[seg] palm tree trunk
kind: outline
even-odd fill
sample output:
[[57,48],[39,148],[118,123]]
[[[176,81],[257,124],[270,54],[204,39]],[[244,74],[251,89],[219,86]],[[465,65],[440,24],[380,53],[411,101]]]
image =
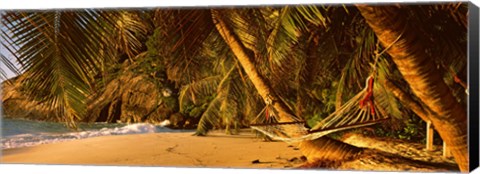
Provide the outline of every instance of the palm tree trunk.
[[[211,9],[213,19],[218,31],[230,48],[254,85],[256,89],[263,99],[266,99],[268,95],[274,101],[273,104],[274,109],[278,111],[279,122],[290,122],[295,120],[291,111],[282,100],[279,99],[278,96],[267,82],[258,72],[252,60],[253,56],[248,54],[247,48],[241,43],[239,38],[232,31],[222,18],[221,11],[217,9]],[[361,149],[342,142],[325,137],[311,141],[304,141],[298,144],[302,152],[311,163],[317,160],[343,160],[350,159],[357,155],[361,150]],[[290,136],[301,135],[301,126],[290,130],[287,132]]]
[[465,107],[457,102],[448,87],[444,82],[441,75],[433,62],[434,58],[429,56],[425,51],[428,45],[425,39],[417,32],[414,24],[409,23],[404,12],[397,6],[356,5],[370,26],[374,31],[384,47],[392,46],[387,51],[390,55],[401,73],[410,86],[415,95],[433,111],[431,120],[442,138],[451,149],[451,151],[462,173],[468,171],[467,121]]
[[431,112],[428,108],[424,108],[421,104],[414,100],[412,97],[399,87],[389,80],[388,79],[383,82],[383,83],[386,89],[393,93],[394,96],[401,102],[403,106],[407,106],[408,107],[425,122],[430,122]]

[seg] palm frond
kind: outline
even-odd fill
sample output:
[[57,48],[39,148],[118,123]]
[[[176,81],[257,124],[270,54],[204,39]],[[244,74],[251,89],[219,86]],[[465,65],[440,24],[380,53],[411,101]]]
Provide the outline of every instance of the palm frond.
[[[215,98],[208,104],[208,106],[202,115],[199,123],[197,129],[197,135],[202,135],[206,134],[213,124],[217,121],[219,121],[215,119],[223,118],[224,119],[226,118],[231,120],[232,119],[227,117],[234,115],[238,115],[238,113],[233,114],[233,110],[237,111],[238,106],[232,106],[233,103],[238,103],[236,99],[244,94],[241,91],[242,88],[238,86],[241,83],[234,83],[234,79],[239,77],[235,75],[235,69],[237,68],[236,63],[230,67],[230,70],[217,82],[215,88],[217,92],[209,95],[216,94]],[[179,99],[182,101],[179,103],[182,103],[183,99]]]
[[134,58],[138,54],[142,47],[142,43],[140,41],[140,37],[144,37],[147,31],[147,27],[141,20],[137,13],[130,12],[126,11],[121,11],[116,21],[115,30],[111,36],[114,43],[119,43],[115,45],[117,50],[121,51],[127,54],[130,59]]
[[219,84],[222,79],[222,75],[218,75],[214,76],[211,76],[191,83],[183,86],[182,87],[179,93],[179,104],[180,112],[184,112],[185,110],[185,106],[189,104],[189,103],[198,104],[197,99],[205,97],[205,96],[214,95],[217,90]]
[[285,69],[285,62],[294,62],[295,57],[291,57],[292,49],[293,45],[298,42],[298,38],[302,30],[306,27],[297,12],[296,14],[294,8],[289,7],[285,7],[280,10],[278,18],[275,22],[271,34],[269,35],[266,43],[267,45],[268,62],[272,70],[278,72],[288,72],[288,69]]
[[200,120],[199,121],[196,132],[194,135],[202,136],[207,134],[209,130],[213,128],[213,124],[211,123],[216,123],[221,116],[220,107],[225,96],[224,95],[225,93],[222,94],[217,94],[217,95],[208,105],[208,106],[202,115]]
[[[225,53],[225,51],[220,51],[225,48],[220,40],[215,34],[215,28],[211,18],[209,9],[159,9],[154,11],[154,24],[156,28],[154,34],[158,40],[159,44],[156,49],[159,57],[161,58],[166,68],[168,79],[176,83],[177,87],[183,84],[187,84],[196,80],[210,76],[209,64],[213,66],[212,61],[205,61],[211,58],[209,54],[213,52],[206,47],[212,48],[216,51]],[[221,45],[213,47],[213,43]],[[222,57],[225,55],[219,54],[218,57]]]
[[392,62],[391,62],[386,59],[386,55],[381,57],[385,59],[380,59],[380,62],[378,62],[377,77],[374,87],[380,90],[377,90],[381,93],[379,98],[378,101],[380,101],[382,107],[386,109],[387,113],[388,113],[396,120],[401,120],[406,118],[407,114],[406,113],[401,111],[401,107],[398,100],[397,100],[393,94],[386,89],[382,82],[387,80],[388,79],[392,79],[393,77],[392,69],[397,69],[391,66],[393,66]]
[[101,45],[109,45],[106,35],[111,30],[110,20],[114,19],[116,13],[107,13],[95,10],[79,11],[31,12],[8,12],[2,16],[2,23],[8,30],[1,33],[11,33],[4,36],[5,40],[19,49],[12,49],[11,54],[16,55],[23,66],[22,69],[27,77],[25,79],[24,88],[29,95],[38,100],[47,101],[51,107],[56,109],[60,117],[59,120],[69,123],[72,127],[75,120],[80,120],[82,116],[86,113],[86,104],[85,99],[89,92],[89,84],[94,71],[100,66],[100,56],[107,58],[110,54],[99,54],[102,52],[108,52],[109,50],[100,50]]
[[167,47],[166,52],[176,55],[176,57],[193,56],[197,55],[202,45],[208,37],[215,30],[210,14],[210,10],[206,9],[181,9],[177,10],[169,9],[160,9],[155,11],[156,25],[157,29],[161,28],[164,38],[165,46],[172,45]]
[[8,79],[8,75],[7,71],[9,71],[15,75],[16,76],[20,75],[20,71],[18,70],[17,65],[16,66],[14,61],[8,58],[2,53],[0,53],[0,62],[4,65],[6,69],[3,69],[3,66],[0,70],[0,80],[2,80],[3,81]]
[[239,115],[245,107],[246,103],[244,90],[245,86],[241,83],[240,84],[239,74],[235,73],[236,66],[233,66],[231,70],[224,79],[220,83],[217,91],[216,96],[208,105],[208,106],[202,115],[197,128],[196,135],[205,135],[215,125],[222,123],[226,125],[235,124],[240,124],[241,119]]
[[309,22],[313,24],[318,27],[319,26],[327,27],[327,19],[324,14],[326,12],[321,10],[319,10],[321,9],[317,6],[310,5],[304,6],[303,5],[296,8],[299,14],[301,14],[301,16]]
[[[355,34],[351,37],[355,38],[356,44],[356,49],[352,53],[350,58],[346,61],[342,71],[342,78],[340,78],[339,86],[338,87],[339,93],[343,93],[345,89],[346,90],[352,90],[357,91],[360,89],[364,88],[364,80],[373,72],[374,66],[377,66],[375,61],[376,53],[382,48],[376,47],[376,38],[372,30],[365,25],[363,21],[355,21],[360,26],[358,35]],[[341,101],[341,98],[337,99]]]
[[227,12],[229,13],[222,13],[226,16],[223,17],[226,23],[231,27],[245,47],[249,49],[258,55],[265,54],[266,48],[265,41],[269,33],[269,27],[263,16],[261,9],[257,8],[249,8],[245,9],[232,9]]

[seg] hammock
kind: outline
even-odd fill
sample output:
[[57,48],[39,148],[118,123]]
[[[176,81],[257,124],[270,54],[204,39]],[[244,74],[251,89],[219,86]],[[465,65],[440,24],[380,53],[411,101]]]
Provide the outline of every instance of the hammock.
[[[374,88],[374,79],[376,71],[376,67],[379,57],[395,43],[399,40],[405,31],[405,27],[401,34],[389,45],[379,53],[376,49],[372,73],[367,80],[366,88],[352,98],[340,108],[315,125],[313,128],[309,129],[305,126],[305,122],[292,115],[289,116],[295,121],[289,122],[259,124],[252,124],[250,127],[265,134],[273,139],[288,142],[294,142],[317,139],[328,134],[339,131],[367,126],[369,126],[389,119],[389,117],[380,105],[382,103],[386,103],[387,98],[384,94],[385,91],[378,90],[378,88]],[[259,115],[264,111],[275,111],[271,105],[271,100],[266,102],[266,108]],[[271,114],[267,112],[267,121]],[[381,48],[379,46],[380,42],[377,42],[377,48]]]
[[[294,121],[290,122],[283,122],[271,123],[273,122],[262,124],[251,124],[250,127],[270,137],[275,140],[279,140],[287,142],[297,142],[307,140],[313,140],[334,132],[361,127],[368,126],[387,120],[389,117],[380,105],[386,98],[381,91],[373,89],[373,79],[370,83],[367,78],[367,88],[366,88],[352,98],[340,108],[319,122],[309,130],[305,125],[305,122],[292,115]],[[276,111],[268,104],[257,117],[257,118],[265,111]],[[270,119],[276,120],[275,114],[270,114]]]

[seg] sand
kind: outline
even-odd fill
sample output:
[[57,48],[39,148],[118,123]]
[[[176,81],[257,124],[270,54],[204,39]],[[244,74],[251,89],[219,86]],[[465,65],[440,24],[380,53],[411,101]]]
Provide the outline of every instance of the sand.
[[3,150],[2,154],[1,163],[44,164],[101,165],[152,166],[179,167],[258,168],[290,168],[303,163],[298,159],[302,156],[299,150],[283,142],[266,142],[250,133],[242,133],[239,135],[226,135],[223,133],[213,133],[207,136],[203,137],[192,136],[192,132],[182,132],[180,133],[160,133],[129,135],[109,136],[91,138],[22,148],[9,149]]
[[[146,166],[179,167],[237,168],[297,168],[305,164],[300,150],[283,142],[267,142],[257,137],[249,131],[243,130],[240,135],[226,135],[222,132],[214,132],[204,137],[192,136],[193,132],[144,134],[98,137],[30,147],[3,150],[3,154],[0,163],[43,164],[64,164],[77,165]],[[426,151],[424,144],[386,138],[366,137],[360,134],[347,134],[341,140],[358,147],[366,148],[364,157],[341,163],[336,169],[341,170],[407,171],[440,172],[459,171],[453,158],[442,158],[441,146],[435,146],[435,151]]]

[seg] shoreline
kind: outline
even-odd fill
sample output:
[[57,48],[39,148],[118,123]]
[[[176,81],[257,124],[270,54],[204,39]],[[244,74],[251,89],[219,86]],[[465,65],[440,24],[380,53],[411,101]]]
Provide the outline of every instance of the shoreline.
[[169,132],[127,135],[103,136],[41,145],[29,147],[2,149],[1,163],[8,164],[58,164],[81,165],[99,165],[144,166],[167,167],[197,167],[220,168],[293,168],[303,163],[300,159],[302,155],[299,150],[283,142],[266,142],[247,131],[243,131],[238,135],[226,135],[222,132],[213,132],[206,136],[192,136],[193,132]]

